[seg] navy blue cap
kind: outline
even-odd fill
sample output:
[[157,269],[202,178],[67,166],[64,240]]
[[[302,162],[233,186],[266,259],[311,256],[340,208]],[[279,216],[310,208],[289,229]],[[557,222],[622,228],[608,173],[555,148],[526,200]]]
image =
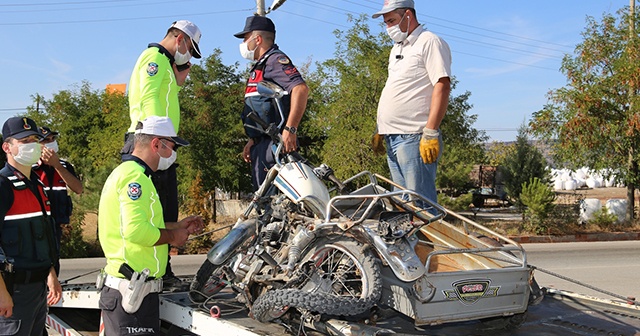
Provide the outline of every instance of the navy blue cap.
[[49,136],[54,136],[59,135],[59,132],[55,131],[52,131],[49,127],[43,126],[44,127],[40,127],[40,132],[44,138],[48,137]]
[[36,135],[40,138],[43,138],[43,136],[40,132],[36,124],[32,119],[25,117],[11,117],[5,121],[2,130],[2,135],[5,140],[10,137],[17,139],[22,139],[32,135]]
[[245,34],[256,30],[272,32],[275,34],[276,31],[274,23],[268,18],[263,16],[254,15],[254,16],[247,17],[244,29],[241,32],[234,34],[235,37],[240,38],[244,38]]

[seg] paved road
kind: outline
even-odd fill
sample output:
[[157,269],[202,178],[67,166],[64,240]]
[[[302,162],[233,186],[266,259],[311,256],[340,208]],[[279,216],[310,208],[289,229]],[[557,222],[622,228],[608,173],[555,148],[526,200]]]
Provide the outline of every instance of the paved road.
[[[615,242],[600,242],[536,244],[523,244],[528,256],[528,263],[535,266],[558,273],[567,277],[575,279],[619,295],[630,296],[640,299],[640,288],[638,284],[640,277],[640,241],[617,241]],[[604,298],[612,298],[598,292],[537,271],[536,278],[542,286],[551,287]]]
[[[528,257],[529,264],[566,276],[619,295],[635,297],[640,300],[640,287],[638,283],[640,279],[640,241],[618,241],[614,242],[587,242],[536,244],[524,244]],[[60,280],[64,280],[85,273],[97,270],[105,265],[105,258],[88,258],[86,259],[66,259],[62,260]],[[594,290],[548,275],[538,269],[535,276],[541,286],[550,287],[610,299],[612,298]],[[195,273],[206,256],[202,255],[181,255],[172,257],[172,266],[177,275],[191,275]],[[70,283],[79,283],[94,282],[96,273],[70,280]]]

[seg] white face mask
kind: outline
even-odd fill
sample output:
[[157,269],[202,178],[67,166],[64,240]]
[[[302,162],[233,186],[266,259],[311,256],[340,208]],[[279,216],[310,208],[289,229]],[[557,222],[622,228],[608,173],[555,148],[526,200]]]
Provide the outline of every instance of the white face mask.
[[42,148],[40,143],[34,142],[32,143],[18,144],[18,154],[13,156],[14,160],[18,163],[25,166],[30,166],[37,162],[40,158],[42,153]]
[[[158,165],[158,170],[165,170],[167,169],[176,161],[177,157],[177,152],[173,149],[170,157],[166,158],[162,157],[158,151],[158,154],[160,158]],[[163,142],[163,146],[168,147],[164,144]]]
[[59,147],[57,141],[54,141],[50,143],[45,143],[44,146],[49,149],[57,153],[59,149]]
[[256,44],[256,46],[253,50],[249,50],[248,48],[248,44],[252,39],[249,40],[245,42],[244,42],[239,45],[240,53],[242,57],[248,60],[253,61],[255,56],[255,50],[256,52],[258,46]]
[[[179,51],[180,44],[178,47],[174,56],[175,64],[178,65],[182,65],[188,63],[191,58],[192,57],[189,50],[185,53],[184,54]],[[184,38],[183,41],[185,41]]]
[[390,37],[394,42],[399,43],[403,42],[407,37],[408,35],[408,24],[407,27],[407,31],[403,32],[401,31],[400,26],[401,25],[403,20],[404,20],[404,15],[403,17],[399,23],[399,24],[389,27],[387,27],[387,32]]

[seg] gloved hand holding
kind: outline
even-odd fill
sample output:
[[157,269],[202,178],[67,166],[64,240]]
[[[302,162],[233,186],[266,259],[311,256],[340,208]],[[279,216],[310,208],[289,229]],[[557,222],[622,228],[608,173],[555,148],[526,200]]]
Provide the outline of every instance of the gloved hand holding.
[[429,164],[435,162],[438,157],[439,153],[440,144],[439,143],[439,131],[431,129],[424,127],[422,137],[420,141],[420,153],[422,160],[425,164]]
[[378,134],[377,132],[373,135],[372,140],[372,147],[374,154],[378,155],[382,155],[386,153],[386,152],[384,144],[385,140],[384,139],[384,135]]

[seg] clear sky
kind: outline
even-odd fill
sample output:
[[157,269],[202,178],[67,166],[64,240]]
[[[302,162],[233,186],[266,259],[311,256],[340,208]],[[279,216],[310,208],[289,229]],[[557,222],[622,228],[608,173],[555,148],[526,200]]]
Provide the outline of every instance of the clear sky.
[[[91,83],[93,89],[104,89],[107,84],[127,83],[136,58],[149,42],[160,42],[173,20],[184,19],[194,21],[202,31],[201,50],[205,57],[210,55],[214,48],[221,48],[225,65],[237,62],[244,66],[249,63],[240,57],[238,46],[240,41],[232,35],[242,30],[246,17],[256,12],[255,0],[221,1],[217,0],[5,0],[0,3],[0,42],[4,51],[0,57],[4,80],[0,92],[0,122],[32,105],[31,96],[37,93],[49,100],[55,92],[72,88],[85,80]],[[515,139],[517,128],[546,103],[548,91],[565,85],[565,77],[559,70],[563,55],[574,51],[575,45],[581,41],[587,15],[599,20],[604,13],[613,13],[630,3],[626,0],[538,0],[534,1],[496,0],[415,0],[419,21],[450,44],[453,60],[452,71],[460,82],[454,94],[471,91],[472,114],[479,115],[475,127],[486,131],[493,141],[510,141]],[[277,31],[276,41],[297,65],[324,60],[333,56],[336,40],[333,30],[348,30],[347,15],[372,14],[382,7],[383,0],[288,0],[278,9],[268,15],[275,23]],[[374,32],[383,32],[382,19],[369,19]],[[265,0],[268,8],[273,0]]]

